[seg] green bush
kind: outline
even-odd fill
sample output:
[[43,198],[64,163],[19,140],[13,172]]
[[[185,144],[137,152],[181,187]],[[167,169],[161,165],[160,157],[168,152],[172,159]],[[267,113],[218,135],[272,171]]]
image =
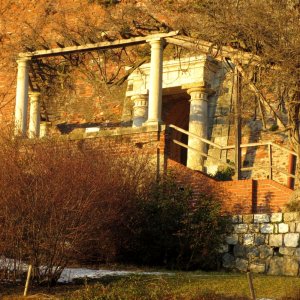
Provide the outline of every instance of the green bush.
[[218,169],[218,170],[214,176],[213,176],[216,180],[221,181],[230,181],[234,175],[235,174],[235,170],[234,169],[230,167],[225,167],[227,168]]
[[217,264],[218,249],[220,248],[223,220],[220,216],[221,206],[219,201],[212,196],[204,195],[200,195],[196,201],[193,201],[192,192],[189,188],[180,186],[172,175],[168,175],[152,185],[146,197],[137,200],[135,214],[131,216],[131,221],[128,225],[134,229],[132,240],[127,249],[123,249],[123,259],[133,263],[148,265],[158,265],[171,268],[188,269],[193,269],[197,268],[208,269],[215,268]]

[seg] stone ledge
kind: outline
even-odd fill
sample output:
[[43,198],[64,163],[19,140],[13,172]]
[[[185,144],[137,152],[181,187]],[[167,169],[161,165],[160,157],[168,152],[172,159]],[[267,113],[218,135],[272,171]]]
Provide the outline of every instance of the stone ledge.
[[101,129],[97,132],[86,133],[84,129],[78,129],[73,130],[73,132],[67,135],[61,136],[60,139],[67,139],[74,140],[89,139],[106,137],[113,136],[120,136],[138,134],[156,132],[160,132],[165,131],[166,127],[165,125],[158,125],[154,126],[150,126],[132,127],[120,127],[109,129],[111,128],[102,129],[101,131]]

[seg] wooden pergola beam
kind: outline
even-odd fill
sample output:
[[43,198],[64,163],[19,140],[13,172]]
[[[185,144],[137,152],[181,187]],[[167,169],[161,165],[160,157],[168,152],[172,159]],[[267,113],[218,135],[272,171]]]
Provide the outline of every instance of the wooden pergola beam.
[[261,62],[261,58],[257,55],[251,54],[253,53],[246,52],[227,46],[218,47],[218,46],[210,42],[205,41],[180,35],[172,36],[166,38],[166,42],[191,50],[197,51],[208,54],[212,55],[213,57],[220,58],[228,57],[232,59],[235,59],[243,63],[252,63],[257,65]]
[[76,46],[54,48],[47,50],[40,50],[29,52],[19,53],[19,58],[27,57],[31,57],[40,58],[45,57],[58,56],[68,54],[79,53],[98,50],[102,50],[118,48],[137,45],[146,43],[149,40],[157,38],[165,38],[175,36],[177,35],[179,31],[174,31],[167,33],[161,33],[150,35],[143,37],[138,37],[127,39],[116,40],[111,42],[110,41],[104,42],[94,43]]

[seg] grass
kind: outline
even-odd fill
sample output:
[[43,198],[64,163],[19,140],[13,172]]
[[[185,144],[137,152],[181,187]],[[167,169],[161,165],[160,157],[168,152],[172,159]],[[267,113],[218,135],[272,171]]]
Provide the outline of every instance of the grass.
[[[147,276],[139,275],[124,277],[105,277],[99,280],[78,285],[59,286],[49,291],[41,289],[31,289],[29,299],[52,299],[75,300],[98,300],[102,299],[147,300],[200,300],[204,299],[217,300],[225,300],[234,299],[239,300],[250,299],[250,296],[246,274],[190,272],[186,273],[182,272],[176,272],[171,275],[155,276]],[[300,278],[273,276],[254,275],[254,284],[257,298],[287,299],[300,299]],[[23,299],[21,290],[15,291],[6,292],[11,295],[3,296],[1,299],[9,300],[14,299]],[[295,293],[299,293],[297,297]]]

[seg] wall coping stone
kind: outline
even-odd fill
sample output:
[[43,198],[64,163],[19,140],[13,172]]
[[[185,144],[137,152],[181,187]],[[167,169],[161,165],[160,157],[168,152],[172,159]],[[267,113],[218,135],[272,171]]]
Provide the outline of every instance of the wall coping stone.
[[278,222],[282,222],[283,217],[283,213],[272,213],[270,217],[271,222],[273,223]]
[[300,212],[288,212],[283,214],[284,222],[299,221],[300,221]]
[[254,223],[266,223],[270,222],[270,216],[267,214],[254,214]]
[[165,125],[152,125],[152,126],[130,127],[125,127],[107,128],[96,132],[86,133],[85,130],[80,129],[74,130],[69,134],[65,135],[61,135],[59,138],[63,140],[65,139],[70,140],[76,140],[89,139],[106,137],[113,136],[119,136],[137,134],[153,132],[160,132],[165,131],[166,127]]

